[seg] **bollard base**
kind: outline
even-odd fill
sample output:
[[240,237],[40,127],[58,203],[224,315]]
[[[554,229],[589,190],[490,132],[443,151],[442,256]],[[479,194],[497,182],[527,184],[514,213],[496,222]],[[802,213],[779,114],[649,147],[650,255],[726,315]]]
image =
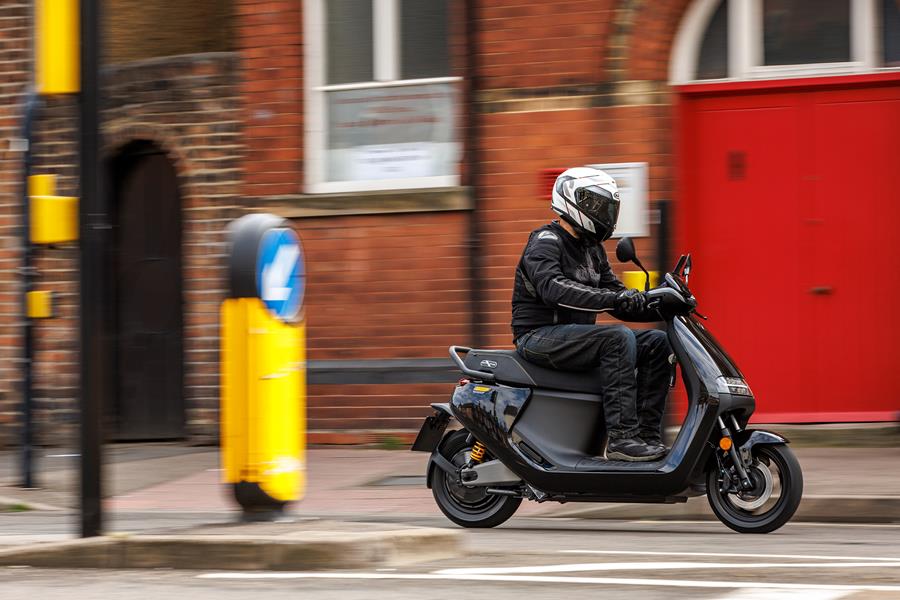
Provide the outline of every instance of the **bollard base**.
[[262,510],[247,510],[246,508],[241,512],[240,522],[245,523],[270,522],[276,522],[285,520],[285,514],[284,506],[278,509]]
[[241,522],[266,522],[284,519],[287,502],[277,500],[268,495],[257,483],[245,482],[239,482],[232,485],[236,500],[242,508]]

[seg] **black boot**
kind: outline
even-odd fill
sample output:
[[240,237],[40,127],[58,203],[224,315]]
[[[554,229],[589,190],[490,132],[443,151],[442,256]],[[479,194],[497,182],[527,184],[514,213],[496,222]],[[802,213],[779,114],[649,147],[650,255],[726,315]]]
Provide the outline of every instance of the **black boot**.
[[608,460],[617,460],[635,462],[643,462],[655,460],[661,457],[666,453],[663,447],[650,446],[639,438],[619,438],[617,439],[610,439],[607,446],[606,456]]
[[651,447],[658,449],[662,456],[663,455],[667,454],[670,449],[664,444],[660,435],[658,434],[652,434],[642,433],[638,438],[646,444]]

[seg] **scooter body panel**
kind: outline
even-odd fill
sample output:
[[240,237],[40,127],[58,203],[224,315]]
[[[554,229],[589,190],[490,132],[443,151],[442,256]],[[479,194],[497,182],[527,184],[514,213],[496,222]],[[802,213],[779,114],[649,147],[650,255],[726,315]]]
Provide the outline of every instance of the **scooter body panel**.
[[712,440],[718,440],[718,416],[737,410],[745,423],[753,409],[753,396],[737,396],[723,391],[719,378],[741,378],[740,371],[705,328],[693,318],[678,316],[667,322],[669,340],[680,365],[689,400],[686,419],[670,452],[660,461],[641,463],[596,460],[603,435],[603,404],[598,395],[553,390],[511,387],[500,384],[470,383],[457,388],[449,404],[453,415],[500,460],[527,483],[556,499],[567,500],[595,500],[602,497],[655,499],[659,501],[670,501],[686,495],[692,484],[702,484],[706,465],[713,450]]

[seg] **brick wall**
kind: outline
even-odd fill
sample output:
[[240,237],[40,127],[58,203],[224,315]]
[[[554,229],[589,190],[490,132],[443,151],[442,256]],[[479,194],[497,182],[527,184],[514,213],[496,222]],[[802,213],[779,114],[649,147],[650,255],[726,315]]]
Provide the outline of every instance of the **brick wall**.
[[[537,185],[540,170],[594,162],[649,161],[651,202],[672,197],[671,100],[666,83],[669,47],[687,0],[558,0],[482,0],[476,2],[477,130],[479,170],[476,189],[483,276],[470,282],[468,264],[472,228],[468,211],[349,214],[336,205],[336,215],[294,219],[307,251],[310,360],[439,359],[451,343],[469,343],[471,336],[470,289],[476,285],[483,293],[487,344],[510,347],[509,302],[513,268],[529,231],[552,217]],[[170,152],[180,175],[184,200],[185,299],[192,310],[186,317],[187,394],[193,434],[214,434],[217,402],[217,311],[222,292],[222,226],[242,205],[262,209],[303,204],[303,5],[301,0],[233,0],[232,40],[214,42],[204,31],[182,34],[194,43],[233,45],[238,55],[212,54],[131,63],[110,73],[106,128],[108,152],[134,139],[152,139]],[[447,384],[377,385],[370,383],[329,383],[310,386],[310,426],[319,431],[409,430],[431,402],[446,398]],[[74,386],[73,334],[76,292],[73,249],[41,250],[42,280],[62,292],[62,320],[41,325],[39,342],[42,364],[39,374],[42,407],[62,422],[69,420]],[[16,280],[19,155],[0,148],[0,375],[0,427],[8,428],[15,414],[18,342]],[[28,63],[27,4],[6,1],[0,9],[0,135],[9,140],[17,125],[21,90]],[[74,186],[72,105],[61,101],[48,107],[40,128],[39,165],[63,175],[62,192]],[[170,43],[150,35],[133,49],[150,56]],[[454,36],[454,68],[463,69],[463,41]],[[205,0],[196,9],[222,14],[222,2]],[[651,257],[653,237],[638,242],[641,254]],[[462,13],[452,29],[461,34]],[[128,57],[121,48],[111,56]]]
[[613,0],[560,0],[552,2],[521,0],[489,0],[477,3],[479,60],[482,89],[517,88],[545,88],[581,85],[599,80],[603,71],[613,8],[617,3]]
[[[234,84],[235,56],[226,52],[164,58],[119,65],[104,70],[103,138],[105,156],[112,159],[129,141],[149,140],[166,151],[178,174],[182,205],[185,324],[185,388],[189,434],[199,439],[216,437],[218,424],[218,308],[224,293],[224,225],[235,216],[241,147],[238,102]],[[39,443],[62,444],[73,442],[78,380],[78,247],[40,248],[36,253],[37,287],[54,291],[58,317],[38,323],[35,334],[35,404]],[[19,222],[21,154],[4,151],[0,165],[0,244],[2,252],[3,301],[0,308],[0,441],[13,442],[20,398],[19,341],[21,323],[16,268],[20,259]],[[36,127],[34,173],[56,173],[60,195],[77,195],[77,109],[73,98],[47,98]],[[12,122],[19,122],[22,83],[18,84],[17,94],[2,97],[0,116],[13,114]],[[16,135],[12,125],[1,131],[5,141]],[[0,70],[11,64],[0,59]],[[19,33],[25,37],[29,32],[24,26]]]
[[103,4],[105,62],[113,64],[160,57],[231,50],[231,2],[227,0],[106,0]]
[[[514,267],[529,231],[553,217],[537,189],[540,170],[597,162],[649,161],[651,201],[672,197],[671,108],[666,83],[668,49],[686,0],[647,3],[641,0],[481,0],[475,3],[477,63],[478,217],[482,233],[481,278],[471,283],[468,270],[470,225],[468,212],[340,216],[294,219],[306,249],[309,277],[307,302],[311,360],[431,359],[445,356],[447,345],[471,342],[470,288],[475,285],[483,292],[485,316],[482,328],[488,344],[510,348],[510,295]],[[244,164],[243,191],[255,205],[303,203],[302,2],[237,0],[237,46],[242,57],[241,85],[248,157]],[[427,410],[427,403],[446,399],[450,387],[445,384],[386,385],[348,383],[310,386],[310,428],[320,431],[410,430]],[[453,37],[457,70],[465,69],[464,38]],[[638,240],[638,249],[652,264],[655,249],[653,239]],[[455,33],[464,32],[463,2],[455,4]],[[362,439],[316,436],[312,439]],[[334,198],[336,212],[344,199]]]
[[21,110],[20,105],[21,96],[30,67],[29,24],[29,3],[9,1],[0,3],[0,315],[0,408],[0,444],[12,441],[10,433],[17,418],[16,405],[17,395],[12,382],[16,381],[21,357],[21,338],[16,315],[20,312],[19,285],[17,270],[20,258],[18,237],[20,225],[19,181],[20,155],[10,149],[9,141],[19,136]]
[[302,0],[234,0],[235,24],[235,45],[241,55],[241,73],[239,89],[243,104],[242,114],[246,145],[243,167],[242,193],[250,198],[299,193],[302,185],[303,111],[302,69],[303,65]]
[[[449,345],[466,343],[470,335],[469,289],[466,274],[468,255],[465,214],[454,212],[297,219],[294,223],[302,239],[306,255],[308,292],[305,302],[308,325],[309,357],[313,360],[347,360],[445,357]],[[422,417],[430,412],[428,404],[447,395],[446,384],[330,384],[309,387],[309,429],[319,432],[341,430],[372,431],[408,430],[419,426]],[[334,441],[335,437],[316,434],[313,441]],[[361,437],[336,439],[362,441],[370,439],[370,433]]]

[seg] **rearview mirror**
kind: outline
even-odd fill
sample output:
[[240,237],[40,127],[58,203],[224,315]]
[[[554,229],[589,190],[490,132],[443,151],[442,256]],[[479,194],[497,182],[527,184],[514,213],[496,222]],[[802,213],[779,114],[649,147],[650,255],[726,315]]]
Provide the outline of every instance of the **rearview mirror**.
[[621,262],[632,262],[640,268],[645,273],[645,291],[649,290],[650,280],[649,274],[637,257],[635,248],[632,239],[628,237],[624,237],[619,240],[616,249],[616,257]]
[[633,241],[630,237],[622,237],[619,241],[616,247],[616,256],[619,261],[625,263],[634,261],[636,258],[636,253]]

